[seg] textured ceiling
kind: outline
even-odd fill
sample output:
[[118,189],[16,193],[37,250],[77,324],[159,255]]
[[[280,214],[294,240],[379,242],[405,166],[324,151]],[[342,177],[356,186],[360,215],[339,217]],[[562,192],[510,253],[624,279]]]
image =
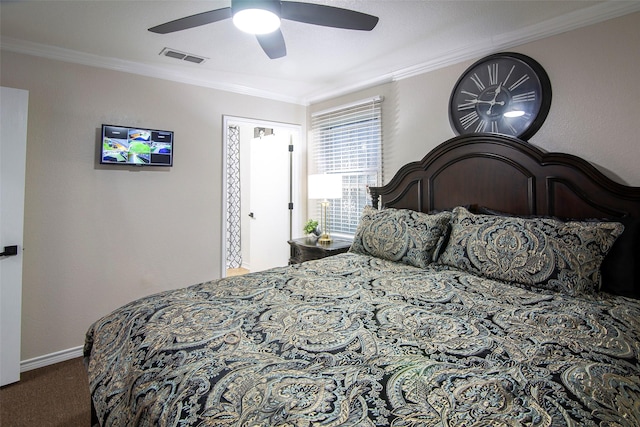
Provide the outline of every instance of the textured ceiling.
[[[123,1],[85,0],[81,1],[5,1],[0,2],[0,30],[3,49],[148,75],[276,99],[305,104],[381,82],[394,80],[511,47],[529,41],[640,10],[640,1],[515,1],[317,0],[312,2],[351,9],[379,16],[379,25],[371,32],[343,30],[283,20],[281,28],[287,44],[287,57],[271,60],[264,53],[253,36],[241,32],[228,20],[166,35],[150,33],[147,28],[184,16],[229,6],[231,0],[187,1]],[[206,61],[199,65],[158,55],[166,47],[204,57]]]

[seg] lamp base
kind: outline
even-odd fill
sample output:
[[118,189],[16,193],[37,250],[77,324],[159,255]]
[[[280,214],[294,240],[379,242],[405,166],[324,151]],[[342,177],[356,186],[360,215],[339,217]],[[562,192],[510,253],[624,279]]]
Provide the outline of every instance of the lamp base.
[[320,244],[329,244],[332,242],[332,238],[327,234],[323,234],[319,237],[318,242]]

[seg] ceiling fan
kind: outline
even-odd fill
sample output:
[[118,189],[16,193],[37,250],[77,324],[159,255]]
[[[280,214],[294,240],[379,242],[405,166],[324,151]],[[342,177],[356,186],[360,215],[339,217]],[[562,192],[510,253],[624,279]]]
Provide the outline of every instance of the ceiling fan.
[[323,26],[345,29],[370,31],[377,25],[378,17],[356,11],[330,6],[292,1],[268,0],[231,0],[231,6],[185,17],[152,27],[149,31],[160,34],[165,34],[192,28],[231,18],[236,26],[242,30],[255,34],[260,45],[266,54],[272,59],[280,58],[286,56],[286,46],[283,35],[280,29],[280,20],[285,19]]

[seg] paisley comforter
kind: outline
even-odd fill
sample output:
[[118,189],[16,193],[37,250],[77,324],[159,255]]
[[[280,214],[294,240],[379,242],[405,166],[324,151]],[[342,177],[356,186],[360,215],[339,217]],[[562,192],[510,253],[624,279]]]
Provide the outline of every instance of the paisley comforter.
[[88,332],[85,347],[93,406],[102,426],[416,426],[639,426],[640,418],[640,301],[606,294],[575,297],[494,281],[437,264],[419,268],[360,254],[348,253],[324,259],[242,276],[226,278],[151,296],[128,304],[96,322]]

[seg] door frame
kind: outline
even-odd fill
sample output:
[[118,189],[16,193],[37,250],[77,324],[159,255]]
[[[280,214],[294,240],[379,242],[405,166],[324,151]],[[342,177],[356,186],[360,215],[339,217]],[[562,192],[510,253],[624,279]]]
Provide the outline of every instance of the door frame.
[[295,124],[227,115],[223,115],[222,138],[222,193],[221,216],[221,246],[220,271],[221,278],[226,276],[227,240],[227,222],[228,216],[226,208],[227,204],[227,188],[228,154],[227,146],[228,132],[229,125],[233,124],[254,126],[255,127],[275,128],[284,129],[298,135],[297,140],[294,144],[292,174],[292,200],[294,208],[292,218],[292,228],[293,238],[298,237],[302,232],[302,226],[303,216],[306,211],[306,204],[302,200],[302,186],[294,184],[302,182],[302,174],[306,169],[306,165],[305,158],[306,148],[301,125]]

